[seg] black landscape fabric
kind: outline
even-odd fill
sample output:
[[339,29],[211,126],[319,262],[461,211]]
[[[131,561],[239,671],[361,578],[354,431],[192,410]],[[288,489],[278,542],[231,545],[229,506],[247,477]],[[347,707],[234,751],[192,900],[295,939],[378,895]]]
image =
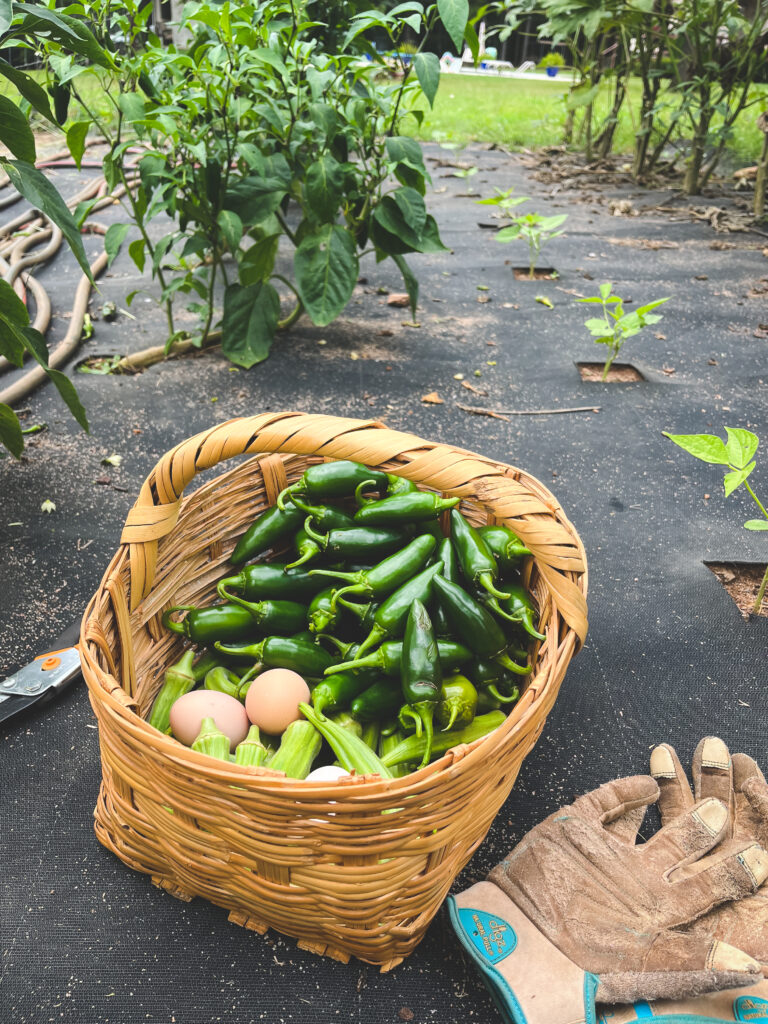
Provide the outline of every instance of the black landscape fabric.
[[[29,438],[25,460],[1,459],[2,557],[0,679],[38,654],[82,612],[117,545],[122,525],[144,478],[160,455],[193,433],[231,417],[288,409],[373,419],[525,468],[551,488],[583,539],[589,560],[590,631],[585,648],[572,663],[546,727],[490,833],[454,886],[457,890],[481,878],[529,828],[570,798],[618,775],[645,771],[652,744],[670,740],[688,762],[699,737],[712,732],[764,762],[768,743],[766,696],[767,617],[747,622],[704,561],[766,563],[766,535],[747,533],[740,524],[757,514],[743,489],[726,501],[718,468],[697,462],[665,440],[661,431],[724,433],[724,425],[750,428],[763,438],[753,479],[758,494],[768,496],[768,331],[768,265],[758,233],[718,233],[687,210],[729,204],[719,192],[692,202],[665,192],[645,192],[596,175],[566,183],[536,181],[519,157],[473,147],[456,153],[431,146],[426,151],[434,182],[428,200],[450,252],[410,259],[422,285],[417,327],[378,290],[404,291],[394,264],[366,261],[351,305],[337,323],[321,330],[304,321],[276,341],[270,359],[246,374],[213,353],[158,365],[133,378],[74,374],[92,425],[90,436],[79,430],[49,386],[29,398],[23,425],[46,422],[49,430]],[[82,681],[56,701],[3,723],[2,730],[2,1020],[22,1024],[50,1022],[271,1022],[496,1021],[498,1017],[473,968],[457,947],[442,910],[413,956],[388,975],[354,961],[347,966],[316,957],[271,931],[264,938],[228,923],[225,912],[200,900],[178,903],[98,845],[91,823],[100,777],[98,734]],[[669,294],[662,323],[629,341],[622,358],[644,373],[644,382],[606,385],[583,382],[574,363],[602,358],[582,324],[591,310],[575,301],[608,280],[634,306]],[[494,242],[489,210],[474,203],[497,187],[535,198],[523,209],[568,214],[564,237],[551,242],[542,259],[560,272],[556,281],[515,281],[511,266],[525,264],[525,245]],[[143,294],[112,324],[100,320],[77,358],[135,351],[164,340],[162,316]],[[65,252],[41,274],[57,313],[50,340],[62,336],[78,270]],[[147,284],[122,254],[90,304],[94,316],[105,299],[126,309],[125,293]],[[590,412],[496,418],[466,412],[461,405],[497,410],[596,409]],[[65,196],[76,189],[70,171],[51,173]],[[480,168],[472,178],[455,177],[456,163]],[[101,462],[113,452],[123,457],[119,467]],[[39,510],[46,498],[57,506],[51,515]],[[443,404],[421,402],[434,391]]]

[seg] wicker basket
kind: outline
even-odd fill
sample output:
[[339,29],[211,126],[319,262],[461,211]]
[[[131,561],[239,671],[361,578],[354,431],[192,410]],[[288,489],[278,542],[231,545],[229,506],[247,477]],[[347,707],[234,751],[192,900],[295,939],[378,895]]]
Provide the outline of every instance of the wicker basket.
[[[582,542],[547,488],[524,472],[447,445],[434,444],[375,422],[295,413],[273,413],[224,423],[181,443],[157,462],[127,520],[120,546],[84,616],[80,644],[85,678],[99,725],[103,778],[94,819],[98,839],[130,867],[151,875],[153,882],[184,901],[200,895],[230,911],[230,920],[263,933],[268,927],[298,938],[301,947],[344,960],[352,955],[386,969],[398,964],[419,942],[456,876],[483,839],[543,727],[570,660],[586,634],[586,564]],[[405,778],[384,781],[353,777],[331,784],[298,782],[266,769],[227,765],[195,752],[153,729],[145,722],[167,666],[180,656],[181,640],[161,627],[161,615],[169,606],[210,603],[236,539],[287,483],[295,481],[309,465],[325,459],[349,458],[402,475],[427,488],[462,497],[461,509],[473,523],[505,522],[521,536],[533,552],[527,581],[537,599],[546,640],[536,649],[531,682],[503,726],[481,741],[451,750],[442,759]],[[243,453],[253,456],[181,500],[184,491],[198,473]]]

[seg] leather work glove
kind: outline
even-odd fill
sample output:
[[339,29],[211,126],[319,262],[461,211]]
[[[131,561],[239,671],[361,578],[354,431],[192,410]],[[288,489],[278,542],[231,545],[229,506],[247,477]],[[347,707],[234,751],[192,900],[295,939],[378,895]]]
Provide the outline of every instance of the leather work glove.
[[756,983],[760,976],[760,964],[739,950],[706,934],[687,933],[679,929],[721,903],[752,894],[768,875],[768,853],[753,840],[730,844],[726,850],[715,849],[729,829],[729,811],[719,800],[711,798],[696,802],[645,843],[635,843],[646,808],[659,798],[659,786],[650,776],[637,776],[610,782],[555,813],[533,829],[490,874],[488,879],[448,900],[449,912],[459,939],[476,962],[505,1020],[517,1024],[595,1024],[597,999],[606,1003],[631,1003],[638,999],[678,998]]
[[[768,844],[768,784],[754,760],[743,753],[730,754],[723,741],[715,737],[707,737],[699,743],[694,754],[692,771],[694,786],[692,790],[673,747],[665,744],[655,748],[651,756],[650,771],[660,785],[659,809],[663,825],[688,812],[697,800],[715,797],[730,809],[725,843],[734,842],[738,845],[750,840]],[[751,988],[721,992],[683,1001],[603,1007],[598,1014],[599,1024],[627,1024],[657,1019],[703,1024],[713,1021],[768,1021],[768,885],[741,901],[718,906],[686,927],[686,932],[728,942],[750,954],[761,964],[764,980]]]

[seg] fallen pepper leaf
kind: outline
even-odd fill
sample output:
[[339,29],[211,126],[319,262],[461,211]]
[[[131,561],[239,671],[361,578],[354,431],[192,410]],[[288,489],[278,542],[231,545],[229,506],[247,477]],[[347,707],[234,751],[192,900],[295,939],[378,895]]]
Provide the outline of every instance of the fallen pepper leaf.
[[421,401],[424,403],[433,404],[443,404],[444,400],[440,397],[436,391],[426,394],[421,397]]
[[54,502],[49,499],[47,499],[42,502],[40,507],[43,512],[47,513],[51,513],[56,510],[56,506]]
[[551,309],[554,308],[552,302],[546,296],[542,295],[538,295],[535,297],[535,301]]

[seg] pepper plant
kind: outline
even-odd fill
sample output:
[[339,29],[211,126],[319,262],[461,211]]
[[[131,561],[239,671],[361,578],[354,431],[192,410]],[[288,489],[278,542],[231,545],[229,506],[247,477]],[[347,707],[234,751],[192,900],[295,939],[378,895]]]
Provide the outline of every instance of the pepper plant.
[[[59,227],[84,273],[91,279],[91,273],[78,227],[64,200],[46,176],[34,166],[36,158],[35,136],[29,125],[28,111],[33,111],[55,129],[58,120],[66,117],[64,98],[57,92],[47,93],[34,77],[0,58],[0,75],[14,87],[19,100],[0,95],[0,142],[9,153],[0,155],[0,167],[8,176],[10,182],[35,209],[39,209]],[[21,367],[26,357],[31,356],[42,366],[79,424],[88,431],[88,419],[73,384],[66,375],[48,366],[48,349],[44,336],[31,326],[26,306],[9,284],[0,280],[0,354],[14,367]],[[77,24],[65,15],[24,3],[14,5],[8,0],[0,0],[0,52],[7,47],[25,43],[42,23],[53,27],[61,39],[67,39],[70,47],[85,59],[98,60],[97,45],[88,28]],[[21,455],[24,443],[22,430],[18,418],[9,405],[0,402],[0,443],[16,457]]]
[[545,217],[536,213],[530,213],[511,218],[512,222],[509,226],[503,228],[494,236],[498,242],[507,242],[520,238],[528,242],[529,250],[529,278],[534,280],[534,273],[540,254],[542,246],[550,240],[564,233],[557,230],[567,219],[567,215],[560,215]]
[[[395,52],[407,31],[425,38],[440,19],[459,46],[469,17],[467,0],[441,0],[429,6],[410,0],[387,13],[369,10],[353,17],[337,53],[324,52],[306,0],[253,0],[243,3],[191,2],[184,6],[178,26],[186,48],[167,47],[147,28],[152,5],[142,0],[127,0],[116,9],[108,0],[78,0],[67,8],[70,16],[91,24],[109,63],[106,73],[85,63],[51,32],[37,36],[53,86],[70,88],[87,116],[68,126],[67,138],[73,157],[81,159],[86,134],[95,128],[110,146],[103,164],[108,183],[130,185],[124,200],[128,219],[111,227],[105,245],[113,259],[130,234],[129,253],[141,272],[147,266],[158,281],[168,320],[168,346],[180,335],[174,319],[174,300],[180,293],[192,298],[188,308],[200,317],[193,340],[202,345],[220,323],[222,350],[230,360],[246,368],[266,358],[276,331],[291,325],[304,311],[317,326],[327,326],[347,305],[358,278],[360,257],[369,252],[397,263],[415,313],[419,286],[404,256],[444,250],[434,218],[427,212],[424,195],[429,178],[418,143],[401,132],[405,119],[424,117],[413,103],[423,95],[432,104],[439,84],[439,59],[418,49],[397,80],[377,53],[364,58],[366,31],[385,32]],[[77,85],[81,74],[98,74],[115,109],[110,121],[89,110]],[[162,214],[170,218],[169,230],[157,240],[148,231],[149,222]],[[290,311],[282,311],[277,283],[293,297]],[[223,287],[223,309],[217,309],[218,287]],[[110,42],[115,36],[123,40],[118,52]]]
[[662,316],[649,312],[667,301],[669,297],[656,300],[628,313],[624,312],[623,299],[612,293],[612,286],[609,281],[600,286],[599,295],[577,299],[581,303],[597,303],[602,306],[603,318],[590,318],[584,325],[589,330],[597,344],[605,344],[608,348],[608,353],[600,380],[605,381],[611,366],[627,339],[636,335],[645,327],[661,321]]
[[[749,484],[748,479],[757,465],[754,459],[759,443],[759,437],[747,429],[726,427],[727,443],[715,435],[704,434],[678,435],[662,432],[669,439],[699,460],[725,467],[724,486],[725,497],[729,497],[742,484],[760,510],[762,518],[746,520],[743,525],[746,530],[768,532],[768,511]],[[752,610],[752,614],[759,614],[768,584],[768,569],[767,565]]]

